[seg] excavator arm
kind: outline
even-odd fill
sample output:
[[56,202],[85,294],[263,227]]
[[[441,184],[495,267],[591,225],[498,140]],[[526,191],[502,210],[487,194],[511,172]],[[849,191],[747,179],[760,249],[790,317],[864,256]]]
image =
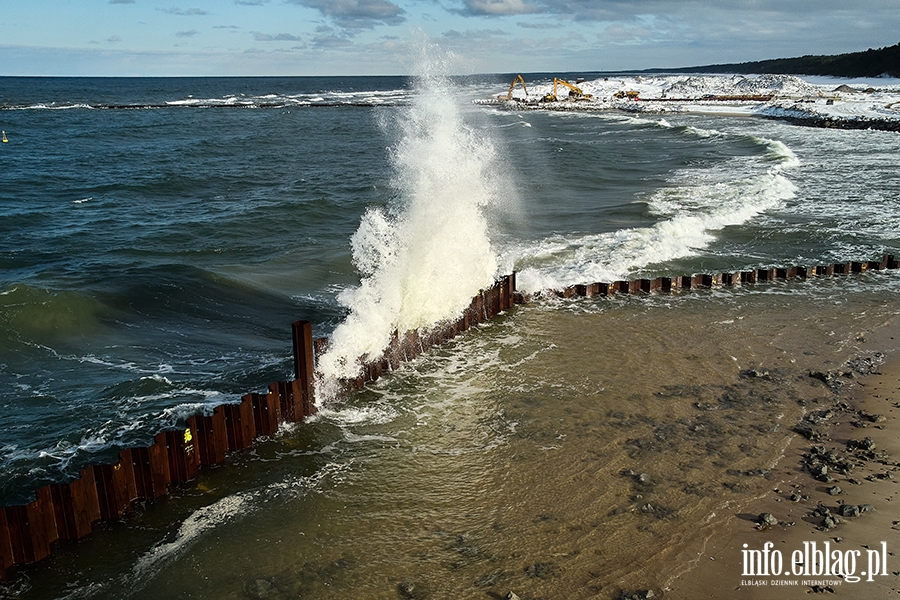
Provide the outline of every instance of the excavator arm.
[[558,78],[554,78],[553,89],[553,93],[545,95],[542,101],[547,102],[554,102],[558,101],[558,86],[562,85],[570,90],[568,95],[569,99],[576,100],[589,100],[594,97],[590,94],[586,94],[578,87],[564,80]]
[[[513,98],[512,94],[517,83],[520,83],[523,90],[527,99],[528,93],[524,79],[519,73],[510,85],[507,93],[505,99],[508,100],[512,100]],[[497,97],[502,98],[502,95]]]

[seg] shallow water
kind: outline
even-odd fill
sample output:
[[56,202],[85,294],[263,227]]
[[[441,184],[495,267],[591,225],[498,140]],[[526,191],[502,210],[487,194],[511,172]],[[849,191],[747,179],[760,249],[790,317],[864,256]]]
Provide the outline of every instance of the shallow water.
[[831,392],[808,371],[836,368],[858,352],[858,338],[899,311],[892,297],[900,283],[895,273],[636,298],[563,301],[518,307],[495,322],[476,329],[322,413],[312,422],[232,457],[228,466],[203,474],[199,484],[121,524],[105,525],[91,542],[61,551],[23,597],[160,597],[285,598],[401,598],[398,586],[412,584],[417,598],[485,597],[514,591],[524,598],[613,598],[619,589],[655,588],[687,558],[682,553],[703,536],[699,523],[767,487],[765,473],[780,455],[792,427],[805,412],[831,401]]
[[[1,593],[29,597],[397,598],[405,581],[415,597],[488,597],[513,590],[523,598],[614,597],[617,588],[655,587],[703,534],[698,527],[709,514],[758,491],[798,417],[831,393],[807,371],[837,368],[857,351],[857,335],[896,313],[896,271],[648,297],[534,301],[435,350],[358,394],[324,405],[317,418],[230,458],[226,467],[203,472],[200,482],[120,523],[99,524],[90,540],[61,548],[46,564],[25,570]],[[0,113],[11,141],[0,155],[9,183],[0,196],[0,432],[1,497],[17,503],[33,488],[147,442],[149,434],[205,407],[227,402],[290,375],[289,322],[301,317],[314,321],[317,335],[329,335],[348,312],[338,297],[358,282],[350,239],[372,207],[401,217],[410,197],[403,183],[425,163],[397,162],[412,93],[388,78],[362,90],[365,97],[393,97],[374,108],[353,104],[304,107],[286,100],[279,109],[211,108],[236,96],[236,82],[168,82],[149,91],[136,82],[98,94],[147,104],[143,110],[5,107]],[[524,289],[616,279],[876,259],[886,252],[900,253],[896,135],[879,132],[812,130],[754,119],[667,115],[665,120],[630,116],[495,112],[466,104],[491,86],[470,82],[460,86],[454,122],[485,158],[483,215],[501,272],[516,269]],[[279,97],[325,94],[319,81],[283,80]],[[246,96],[267,98],[271,81],[254,81]],[[210,108],[185,108],[189,96],[208,98]],[[26,81],[28,103],[49,96]],[[84,100],[63,83],[52,93]]]

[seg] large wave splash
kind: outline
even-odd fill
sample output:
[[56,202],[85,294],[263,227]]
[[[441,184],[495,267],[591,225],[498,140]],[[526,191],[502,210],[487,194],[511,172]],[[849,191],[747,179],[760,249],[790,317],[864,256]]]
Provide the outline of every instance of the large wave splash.
[[[759,164],[741,158],[728,163],[721,168],[700,172],[689,170],[674,178],[675,185],[655,193],[648,201],[650,213],[662,219],[650,227],[623,229],[608,233],[587,235],[575,238],[558,236],[544,239],[536,247],[514,250],[503,262],[540,264],[523,268],[517,273],[517,284],[520,289],[532,292],[547,289],[561,289],[571,284],[626,279],[633,271],[649,264],[668,261],[692,255],[715,240],[715,231],[744,223],[762,213],[782,206],[796,195],[797,187],[782,173],[786,169],[796,167],[801,163],[790,148],[780,141],[761,138],[753,139],[766,149],[761,162],[769,165],[762,174],[758,172]],[[705,133],[713,136],[718,133],[710,131]],[[703,130],[692,129],[695,134]]]
[[350,311],[346,318],[334,331],[329,348],[319,359],[320,389],[327,395],[327,382],[358,375],[361,361],[378,358],[389,344],[393,332],[429,328],[461,314],[478,291],[492,284],[497,271],[497,260],[491,245],[484,209],[498,197],[497,154],[484,133],[468,123],[447,79],[424,70],[416,79],[416,91],[410,104],[390,126],[399,127],[399,142],[390,150],[397,196],[389,207],[368,209],[351,241],[354,263],[361,276],[360,286],[341,293],[337,300]]

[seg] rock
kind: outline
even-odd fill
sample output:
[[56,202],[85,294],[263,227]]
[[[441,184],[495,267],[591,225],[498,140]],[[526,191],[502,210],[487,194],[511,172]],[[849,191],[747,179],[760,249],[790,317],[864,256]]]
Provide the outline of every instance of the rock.
[[835,389],[839,388],[844,384],[840,379],[840,373],[832,371],[824,372],[816,371],[809,373],[809,376],[820,381],[830,388]]
[[793,493],[792,495],[791,493],[790,500],[793,502],[799,502],[803,499],[801,495],[797,493]]
[[847,448],[850,450],[872,450],[875,446],[874,441],[869,437],[867,437],[862,440],[849,440],[847,443]]
[[404,581],[398,584],[398,590],[404,598],[415,598],[415,586],[412,582]]
[[860,513],[860,509],[855,505],[845,504],[840,507],[839,512],[841,516],[846,517],[857,517]]
[[767,370],[757,369],[750,369],[741,372],[740,375],[746,378],[768,378],[770,374]]
[[866,513],[875,512],[875,508],[873,505],[869,504],[863,504],[859,506],[859,511],[862,513]]
[[838,523],[836,519],[833,516],[829,515],[823,519],[823,525],[825,529],[831,529],[835,527]]
[[520,600],[520,597],[516,594],[514,592],[510,591],[506,596],[506,600]]
[[779,523],[778,519],[770,513],[761,513],[758,517],[757,521],[760,525],[764,525],[773,526]]
[[529,566],[524,570],[529,577],[534,577],[542,579],[547,579],[553,577],[558,576],[560,571],[559,567],[555,563],[549,562],[539,562]]
[[651,480],[650,476],[646,473],[642,473],[637,476],[637,482],[643,485],[647,485],[649,484]]
[[832,496],[841,494],[842,490],[839,486],[835,485],[827,489],[827,493]]

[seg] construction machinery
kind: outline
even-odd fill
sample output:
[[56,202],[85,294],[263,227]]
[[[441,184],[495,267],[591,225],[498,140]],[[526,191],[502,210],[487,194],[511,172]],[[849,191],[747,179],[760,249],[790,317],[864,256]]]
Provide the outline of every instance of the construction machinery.
[[[524,79],[519,73],[510,85],[507,93],[504,100],[513,100],[513,91],[517,83],[520,83],[523,90],[527,100],[528,94]],[[500,99],[504,99],[503,95],[498,95],[497,98]]]
[[554,102],[558,101],[558,86],[561,85],[569,89],[568,98],[570,100],[581,101],[590,100],[594,97],[590,94],[586,94],[578,87],[564,80],[558,78],[554,78],[554,83],[553,92],[547,94],[542,98],[541,102]]
[[628,90],[626,91],[619,91],[614,94],[614,98],[621,99],[628,98],[633,100],[637,100],[639,96],[639,92],[632,90]]

